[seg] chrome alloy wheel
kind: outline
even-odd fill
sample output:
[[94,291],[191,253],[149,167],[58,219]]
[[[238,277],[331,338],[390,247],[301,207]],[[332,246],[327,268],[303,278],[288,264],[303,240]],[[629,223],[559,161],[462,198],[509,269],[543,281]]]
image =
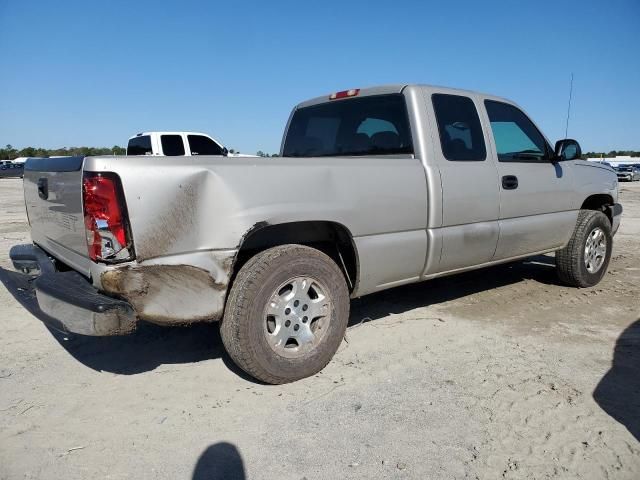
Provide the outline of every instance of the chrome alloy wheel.
[[268,343],[275,352],[284,357],[293,358],[302,356],[318,344],[327,333],[332,309],[332,305],[328,290],[321,282],[309,277],[294,277],[281,285],[274,291],[264,310],[264,332]]
[[600,227],[595,227],[589,234],[586,240],[584,254],[584,263],[589,273],[593,274],[599,271],[602,267],[606,258],[607,248],[607,239],[605,233]]

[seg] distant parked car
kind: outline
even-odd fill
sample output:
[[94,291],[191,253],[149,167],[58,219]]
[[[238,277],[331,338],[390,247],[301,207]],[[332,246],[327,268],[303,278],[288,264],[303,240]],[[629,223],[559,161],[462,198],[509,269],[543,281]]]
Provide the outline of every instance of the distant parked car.
[[23,177],[24,168],[24,164],[20,163],[15,163],[11,161],[7,160],[2,160],[4,161],[0,161],[0,177]]
[[634,165],[620,165],[615,168],[617,175],[619,181],[631,181],[631,182],[640,180],[640,168]]

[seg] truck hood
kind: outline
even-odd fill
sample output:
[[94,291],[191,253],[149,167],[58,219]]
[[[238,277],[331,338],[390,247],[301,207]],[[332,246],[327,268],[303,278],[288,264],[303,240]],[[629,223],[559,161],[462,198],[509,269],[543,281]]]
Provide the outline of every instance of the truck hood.
[[581,166],[601,169],[606,171],[615,173],[614,169],[613,168],[598,162],[595,162],[583,160],[576,160],[574,161],[575,165]]

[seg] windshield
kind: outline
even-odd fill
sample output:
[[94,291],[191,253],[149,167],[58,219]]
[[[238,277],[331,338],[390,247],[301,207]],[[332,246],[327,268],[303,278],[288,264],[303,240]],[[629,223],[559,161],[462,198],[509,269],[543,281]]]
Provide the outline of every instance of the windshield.
[[296,110],[292,117],[283,148],[283,157],[346,156],[396,154],[412,154],[413,149],[405,101],[402,94],[392,94],[333,101]]

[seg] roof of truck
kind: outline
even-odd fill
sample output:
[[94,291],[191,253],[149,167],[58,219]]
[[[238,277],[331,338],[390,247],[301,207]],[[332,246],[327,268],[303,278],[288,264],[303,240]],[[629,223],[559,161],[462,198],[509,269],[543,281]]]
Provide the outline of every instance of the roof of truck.
[[182,131],[148,131],[139,133],[130,137],[129,139],[135,138],[141,136],[149,135],[153,134],[166,135],[202,135],[207,137],[212,138],[211,136],[205,133],[200,132]]
[[[364,96],[400,93],[407,87],[418,87],[436,91],[441,93],[445,93],[461,95],[479,95],[498,100],[505,101],[509,103],[513,103],[511,100],[485,93],[462,89],[424,84],[390,84],[385,85],[361,88],[357,89],[358,91],[357,96],[360,97]],[[330,97],[334,92],[328,94],[310,99],[299,103],[295,108],[300,108],[326,102],[330,99]]]

